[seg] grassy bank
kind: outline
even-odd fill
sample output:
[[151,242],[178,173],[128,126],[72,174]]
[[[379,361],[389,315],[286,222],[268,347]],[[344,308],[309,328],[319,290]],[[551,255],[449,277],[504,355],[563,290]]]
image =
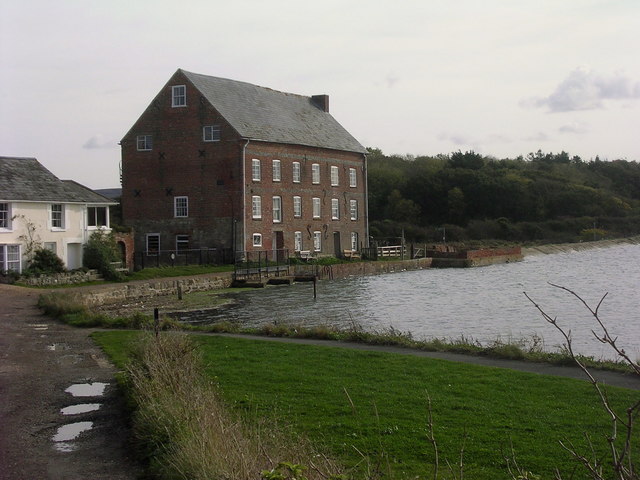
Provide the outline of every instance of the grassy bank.
[[[509,453],[512,445],[518,462],[525,470],[550,479],[556,466],[568,478],[586,478],[579,469],[571,476],[576,464],[558,444],[559,440],[569,440],[587,453],[588,446],[582,432],[591,433],[596,455],[606,456],[605,436],[610,426],[599,405],[591,386],[584,382],[449,362],[390,354],[206,336],[197,336],[194,341],[202,355],[205,378],[194,383],[216,382],[226,404],[232,406],[232,418],[240,413],[252,426],[261,418],[286,420],[298,435],[320,445],[343,463],[352,478],[433,478],[435,452],[429,440],[429,398],[432,406],[433,434],[439,454],[440,478],[455,478],[446,465],[457,465],[464,445],[463,462],[464,478],[491,479],[511,478],[506,469],[513,459]],[[125,362],[128,342],[140,334],[133,332],[99,332],[93,336],[121,365]],[[638,393],[610,387],[609,397],[618,409],[635,401]],[[167,415],[152,410],[161,406],[154,395],[145,395],[138,405],[152,404],[144,424],[157,424]],[[187,411],[205,401],[200,394],[186,392],[170,397],[171,413],[183,407],[172,405],[184,398],[191,399],[184,407]],[[143,384],[150,377],[178,392],[173,380],[155,376],[148,367],[144,367]],[[193,427],[177,429],[184,434],[196,433],[202,421],[196,412]],[[175,363],[177,371],[193,369],[176,355],[174,363],[162,360],[161,364]],[[196,443],[210,455],[217,455],[204,439]],[[293,458],[272,456],[272,464]],[[163,436],[159,446],[173,444]],[[311,461],[298,458],[294,462],[303,464]],[[165,432],[173,427],[154,426]],[[166,420],[172,422],[176,412]]]

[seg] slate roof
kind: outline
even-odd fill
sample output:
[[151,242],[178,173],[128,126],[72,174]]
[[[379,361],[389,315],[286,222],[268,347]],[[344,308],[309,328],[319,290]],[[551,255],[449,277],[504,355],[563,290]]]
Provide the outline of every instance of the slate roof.
[[7,201],[78,203],[103,204],[115,204],[113,201],[72,180],[60,180],[34,158],[14,157],[0,157],[0,200]]
[[249,139],[273,142],[318,147],[362,153],[366,153],[366,149],[327,112],[323,111],[310,97],[278,91],[244,82],[215,77],[179,70],[185,76],[242,137]]

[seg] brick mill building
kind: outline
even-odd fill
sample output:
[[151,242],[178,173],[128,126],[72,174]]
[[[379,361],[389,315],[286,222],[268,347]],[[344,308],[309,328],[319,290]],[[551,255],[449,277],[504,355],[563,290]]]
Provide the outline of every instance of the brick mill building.
[[366,169],[366,149],[329,114],[328,95],[305,96],[277,91],[243,82],[192,73],[179,69],[161,90],[122,140],[122,204],[124,221],[136,231],[136,251],[155,252],[211,248],[247,251],[286,249],[290,255],[300,251],[318,255],[340,255],[349,250],[358,250],[368,243]]

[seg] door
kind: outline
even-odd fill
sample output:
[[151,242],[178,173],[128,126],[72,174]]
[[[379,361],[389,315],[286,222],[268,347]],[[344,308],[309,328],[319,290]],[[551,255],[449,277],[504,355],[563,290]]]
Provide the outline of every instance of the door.
[[334,238],[334,250],[336,258],[341,258],[343,254],[341,247],[341,243],[340,232],[334,232],[333,236]]
[[274,251],[274,256],[277,260],[278,263],[283,263],[286,257],[286,253],[284,249],[284,231],[275,231],[274,234],[274,244],[273,244],[275,252]]

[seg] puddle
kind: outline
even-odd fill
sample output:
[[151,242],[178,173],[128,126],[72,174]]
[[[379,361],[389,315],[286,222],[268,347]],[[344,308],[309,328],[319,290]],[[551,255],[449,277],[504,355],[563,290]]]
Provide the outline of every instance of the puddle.
[[70,348],[68,344],[64,343],[55,343],[53,344],[45,346],[47,350],[54,351],[68,350]]
[[59,427],[56,433],[52,438],[55,443],[54,447],[59,451],[64,452],[69,452],[75,449],[75,446],[71,443],[69,441],[76,439],[81,433],[91,429],[93,426],[93,422],[77,422],[75,423],[67,424]]
[[28,324],[28,326],[33,328],[34,330],[38,331],[47,330],[48,328],[48,324]]
[[72,385],[65,390],[65,392],[70,394],[75,397],[82,397],[103,396],[105,388],[110,384],[107,383],[95,382],[93,383],[81,383]]
[[95,411],[101,407],[101,403],[89,403],[83,404],[72,405],[61,409],[61,414],[66,415],[73,415]]

